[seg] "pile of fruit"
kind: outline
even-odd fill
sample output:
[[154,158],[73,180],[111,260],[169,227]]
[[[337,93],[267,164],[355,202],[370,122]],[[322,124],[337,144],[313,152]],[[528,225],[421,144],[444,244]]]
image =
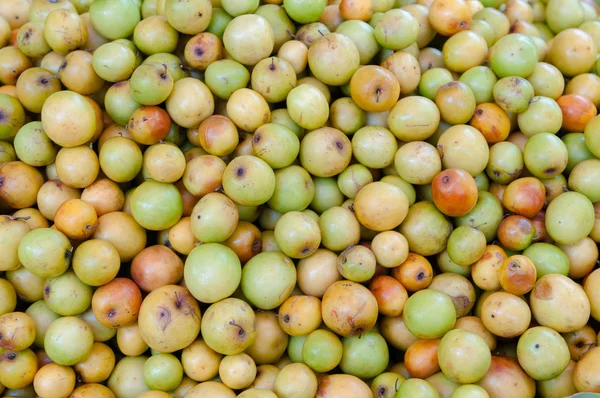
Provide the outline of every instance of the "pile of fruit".
[[589,0],[0,0],[0,396],[42,398],[315,398],[560,398],[583,392],[600,392],[600,272],[598,268],[600,233],[600,7]]

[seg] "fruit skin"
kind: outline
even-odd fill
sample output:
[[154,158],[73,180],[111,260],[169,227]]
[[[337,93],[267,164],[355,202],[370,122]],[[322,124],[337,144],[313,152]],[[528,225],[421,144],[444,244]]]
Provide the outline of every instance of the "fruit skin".
[[594,222],[594,208],[590,200],[583,195],[577,192],[565,192],[556,197],[548,206],[546,213],[545,225],[549,234],[557,243],[564,244],[573,244],[585,238],[592,230]]
[[480,336],[459,329],[455,329],[448,332],[442,339],[438,351],[438,356],[441,369],[447,377],[456,382],[463,384],[474,383],[480,380],[487,372],[491,363],[491,354],[486,343]]
[[136,188],[131,197],[131,208],[134,219],[143,227],[149,230],[164,230],[169,228],[175,224],[181,217],[183,211],[181,195],[174,185],[150,180],[146,181]]
[[533,378],[537,380],[549,380],[554,378],[561,374],[569,364],[570,356],[569,349],[566,342],[560,334],[552,329],[545,327],[539,326],[528,329],[519,339],[517,346],[517,354],[521,367]]
[[[413,294],[408,300],[404,309],[404,321],[408,329],[416,336],[420,338],[440,338],[453,327],[456,321],[456,313],[454,305],[448,295],[431,289],[424,289]],[[433,307],[437,316],[432,316]]]
[[97,0],[91,5],[89,10],[92,23],[97,31],[103,36],[112,40],[129,37],[132,34],[136,26],[140,21],[140,12],[134,1],[128,0]]
[[295,21],[301,24],[305,24],[317,21],[323,12],[327,4],[327,0],[283,0],[283,6],[287,14]]

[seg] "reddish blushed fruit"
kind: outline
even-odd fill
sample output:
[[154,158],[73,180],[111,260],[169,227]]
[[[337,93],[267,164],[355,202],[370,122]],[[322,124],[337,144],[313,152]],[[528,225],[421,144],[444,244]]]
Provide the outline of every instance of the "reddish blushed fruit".
[[431,186],[433,201],[437,208],[446,215],[453,217],[459,217],[464,215],[471,211],[477,202],[478,194],[478,190],[475,181],[471,175],[465,171],[460,169],[447,169],[437,174],[434,179]]
[[545,223],[545,212],[541,211],[530,219],[535,229],[534,237],[533,238],[533,242],[539,242],[552,243],[553,241],[549,235],[546,228]]
[[530,218],[535,217],[542,209],[545,203],[546,195],[546,191],[544,186],[541,181],[533,177],[524,177],[511,182],[506,188],[502,199],[502,203],[506,209],[514,213]]
[[587,124],[593,117],[597,115],[597,110],[591,100],[581,95],[575,94],[568,94],[558,98],[557,102],[562,111],[563,119],[562,128],[567,131],[572,132],[582,132]]
[[191,214],[194,207],[200,198],[195,196],[187,190],[184,184],[183,180],[179,180],[175,185],[181,194],[183,206],[183,217],[189,217]]
[[489,188],[488,191],[498,198],[498,199],[502,204],[504,194],[507,187],[507,185],[500,184],[496,183],[492,183]]
[[165,246],[159,245],[155,245],[146,248],[136,255],[131,264],[131,275],[136,284],[145,292],[150,292],[162,286],[176,284],[180,281],[183,276],[184,265],[182,259],[170,249]]
[[96,318],[102,325],[112,328],[117,328],[128,325],[137,320],[142,300],[142,295],[140,289],[131,279],[125,278],[116,278],[95,291],[92,298],[92,310]]
[[530,291],[534,287],[537,276],[536,268],[533,262],[528,257],[521,255],[514,255],[506,259],[498,270],[499,280],[502,289],[510,293],[517,295],[522,295]]
[[488,143],[488,144],[492,144],[506,140],[510,132],[511,126],[510,120],[506,112],[497,105],[492,103],[480,103],[476,108],[473,116],[469,123],[473,127],[479,130],[483,135]]
[[244,221],[239,221],[233,234],[223,243],[235,252],[243,265],[262,250],[262,233],[254,224]]
[[398,280],[393,277],[385,275],[381,275],[372,279],[369,288],[371,292],[376,298],[378,305],[380,314],[388,316],[399,316],[403,310],[408,297],[407,291]]
[[431,282],[433,277],[433,270],[431,265],[425,257],[415,253],[409,253],[407,259],[399,266],[392,269],[392,276],[398,280],[409,292],[415,292],[427,288]]
[[239,136],[237,128],[231,120],[225,116],[219,115],[212,115],[203,121],[197,129],[197,135],[198,145],[211,154],[217,156],[222,156],[227,155],[233,152],[239,142]]
[[153,145],[163,140],[169,133],[171,125],[171,119],[166,111],[157,106],[145,106],[134,111],[127,127],[128,131],[136,142],[145,145]]
[[519,215],[511,215],[502,220],[498,228],[498,238],[503,247],[509,250],[518,251],[523,250],[529,246],[532,242],[533,237],[535,233],[535,229],[532,222],[528,219]]
[[438,348],[441,341],[440,339],[424,339],[422,340],[418,340],[411,344],[407,351],[405,352],[404,361],[406,368],[412,377],[421,378],[427,378],[440,370],[438,359]]

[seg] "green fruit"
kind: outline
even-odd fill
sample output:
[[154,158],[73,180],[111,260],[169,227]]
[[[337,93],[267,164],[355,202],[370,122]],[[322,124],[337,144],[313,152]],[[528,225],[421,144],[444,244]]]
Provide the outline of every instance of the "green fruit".
[[481,379],[487,372],[491,363],[491,355],[489,347],[483,338],[478,335],[471,333],[461,329],[454,329],[447,333],[441,340],[438,350],[438,356],[440,368],[445,375],[452,380],[461,384],[474,383]]
[[568,257],[561,249],[554,245],[541,242],[531,244],[528,248],[524,250],[522,254],[529,258],[534,264],[536,268],[536,274],[538,279],[547,274],[561,274],[566,276],[569,272],[570,262]]
[[528,107],[534,95],[534,90],[531,84],[526,79],[519,77],[512,76],[502,78],[495,83],[493,89],[493,96],[496,103],[504,110],[511,113],[519,113],[525,111]]
[[287,349],[287,354],[291,362],[296,363],[304,363],[303,361],[302,352],[304,343],[308,335],[304,336],[290,336]]
[[523,112],[518,114],[517,118],[519,128],[523,134],[529,137],[541,133],[547,133],[556,134],[560,129],[563,121],[561,108],[553,98],[537,96],[532,98],[527,109]]
[[212,8],[212,17],[208,26],[205,31],[216,35],[221,40],[223,40],[223,35],[225,30],[227,26],[234,18],[221,8]]
[[551,328],[540,326],[536,326],[524,332],[519,339],[517,346],[517,355],[519,363],[525,372],[534,379],[542,381],[552,379],[560,375],[569,364],[570,356],[569,348],[563,337],[557,332]]
[[211,192],[201,198],[193,208],[190,221],[192,232],[198,241],[206,243],[214,243],[223,242],[232,235],[239,221],[239,212],[234,202],[225,195],[217,192]]
[[174,81],[166,65],[166,64],[157,65],[153,64],[142,64],[133,72],[129,81],[130,91],[133,99],[143,105],[159,105],[167,99],[173,90]]
[[358,336],[344,337],[342,341],[343,347],[343,352],[342,359],[339,365],[341,370],[346,374],[350,374],[363,379],[370,379],[379,375],[384,372],[388,365],[389,359],[388,345],[384,338],[378,333],[374,332],[368,332]]
[[416,378],[411,378],[403,382],[394,396],[394,398],[411,398],[415,397],[424,398],[440,398],[440,394],[438,392],[431,384],[424,380]]
[[487,391],[481,387],[477,385],[467,384],[468,385],[463,385],[457,388],[452,394],[449,398],[489,398]]
[[308,50],[308,64],[313,75],[319,80],[327,85],[336,86],[340,86],[349,82],[353,75],[358,69],[360,65],[360,57],[359,52],[354,42],[344,35],[337,33],[331,33],[315,40]]
[[374,28],[375,37],[377,41],[382,47],[393,50],[402,50],[416,42],[419,32],[419,23],[415,17],[406,11],[401,9],[395,9],[385,12]]
[[586,141],[585,137],[583,133],[570,133],[563,136],[562,139],[567,149],[568,155],[568,161],[567,166],[565,170],[565,174],[570,174],[575,166],[581,162],[586,160],[595,158],[586,145]]
[[152,16],[142,20],[142,21],[136,25],[133,35],[133,41],[139,50],[148,55],[160,53],[170,53],[176,50],[179,36],[178,32],[171,26],[163,16]]
[[524,167],[523,153],[517,145],[507,141],[503,141],[495,144],[490,147],[490,154],[488,164],[485,171],[491,180],[499,184],[508,184],[519,177]]
[[269,310],[280,306],[290,295],[296,284],[296,270],[293,262],[290,258],[279,252],[264,252],[256,255],[246,263],[243,269],[241,283],[242,292],[249,302],[258,308],[264,310]]
[[364,21],[356,20],[343,21],[336,29],[335,32],[343,35],[351,39],[356,46],[359,52],[361,65],[367,65],[376,55],[379,49],[379,42],[376,40],[374,28]]
[[433,101],[437,92],[440,87],[454,80],[451,73],[447,69],[441,68],[433,68],[424,72],[421,77],[418,88],[419,94]]
[[86,311],[91,304],[92,296],[92,288],[84,283],[70,270],[57,277],[49,278],[45,281],[44,292],[44,299],[50,310],[61,316],[67,316],[80,314]]
[[538,55],[537,48],[532,39],[527,36],[520,34],[509,34],[496,42],[492,48],[490,59],[491,68],[498,77],[503,78],[513,76],[525,78],[531,74],[538,60]]
[[309,173],[302,167],[296,165],[293,165],[280,169],[275,172],[275,188],[272,196],[268,202],[269,207],[280,213],[286,213],[292,211],[301,211],[305,209],[309,206],[315,195],[315,185]]
[[152,390],[167,391],[173,390],[180,384],[183,377],[183,368],[181,363],[178,358],[171,354],[159,353],[161,354],[154,355],[147,359],[143,368],[143,378],[146,385]]
[[471,266],[461,266],[455,263],[451,260],[447,250],[444,250],[436,256],[436,259],[438,267],[442,273],[457,274],[468,278],[471,274]]
[[136,68],[136,55],[127,47],[119,43],[111,42],[102,45],[95,50],[92,59],[92,63],[94,70],[99,77],[110,82],[117,82],[127,80]]
[[21,128],[15,137],[13,142],[15,151],[20,160],[29,165],[35,167],[46,166],[53,163],[58,151],[58,146],[49,138],[45,132],[41,122],[30,122]]
[[94,336],[92,331],[85,321],[73,316],[65,316],[57,319],[51,323],[46,332],[44,340],[44,348],[49,358],[56,363],[63,366],[72,366],[86,359],[91,352],[94,342]]
[[467,266],[473,264],[482,256],[485,251],[487,244],[486,236],[483,232],[473,227],[467,226],[458,226],[450,235],[447,244],[448,253],[452,261],[461,266]]
[[282,125],[273,123],[269,123],[261,126],[253,133],[252,146],[254,155],[263,160],[274,169],[282,168],[288,166],[294,162],[298,155],[300,150],[300,142],[296,134],[292,130]]
[[584,21],[584,11],[580,2],[576,0],[547,0],[545,10],[546,22],[549,27],[554,33],[558,33],[566,29],[579,27]]
[[456,321],[456,313],[454,305],[449,296],[443,293],[430,289],[425,289],[417,292],[410,296],[405,305],[403,315],[404,322],[409,331],[417,337],[429,339],[434,338],[440,338],[453,328]]
[[278,220],[274,230],[275,239],[282,252],[288,256],[294,258],[306,258],[315,252],[318,248],[321,242],[321,234],[319,226],[316,220],[305,214],[297,211],[293,211],[285,214]]
[[339,255],[337,262],[338,270],[345,279],[356,282],[365,282],[371,279],[375,273],[377,264],[376,258],[373,252],[368,248],[361,245],[350,246]]
[[142,105],[136,101],[131,94],[128,81],[123,81],[114,84],[107,90],[104,101],[106,110],[110,117],[118,124],[122,126],[126,126],[135,110],[139,109]]
[[360,239],[360,224],[353,212],[345,208],[336,206],[329,209],[322,213],[318,220],[321,232],[322,241],[322,245],[328,249],[334,251],[340,251],[345,249],[352,245],[358,244]]
[[328,330],[318,329],[309,334],[304,341],[302,349],[302,356],[304,363],[316,372],[328,372],[335,368],[339,364],[342,359],[343,353],[343,344],[335,334]]
[[498,79],[490,68],[485,66],[478,66],[471,68],[465,72],[460,76],[459,81],[468,85],[474,93],[477,104],[493,101],[492,91],[494,86]]
[[578,242],[584,238],[592,231],[594,223],[594,207],[591,201],[585,196],[577,192],[564,192],[557,197],[547,206],[545,222],[546,228],[551,238],[560,244],[567,245],[573,244]]
[[338,175],[337,182],[340,190],[347,198],[353,199],[362,187],[373,182],[373,176],[368,168],[360,164],[353,164],[348,167]]
[[90,7],[89,11],[92,24],[99,34],[108,39],[114,40],[131,36],[136,26],[140,21],[140,10],[135,1],[129,0],[96,0]]
[[167,229],[176,224],[182,216],[183,208],[181,195],[178,189],[172,184],[162,183],[152,180],[148,180],[139,185],[133,192],[130,199],[130,204],[132,215],[138,224],[147,229],[157,231]]
[[478,198],[475,207],[468,213],[461,217],[455,218],[455,222],[456,226],[468,225],[479,230],[485,234],[487,242],[491,242],[496,236],[497,227],[502,220],[504,215],[501,203],[492,193],[485,191],[479,191]]
[[375,377],[371,383],[371,390],[374,397],[381,398],[393,398],[396,392],[399,387],[406,379],[405,377],[397,373],[391,372],[380,373],[377,377]]
[[596,159],[589,159],[583,161],[574,167],[568,179],[568,188],[583,194],[588,197],[588,199],[594,203],[600,201],[600,160]]
[[[143,60],[142,64],[147,65],[153,65],[157,67],[162,68],[166,67],[174,83],[187,76],[182,66],[180,58],[173,54],[167,53],[160,53],[151,55],[144,60]],[[129,43],[130,49],[139,55],[139,51],[135,47],[131,41],[127,40],[125,41]]]
[[166,0],[164,7],[164,14],[169,24],[179,32],[190,35],[194,35],[206,30],[211,20],[213,7],[210,0],[198,0],[191,2],[184,2],[176,0]]
[[228,100],[232,93],[238,90],[238,89],[246,87],[250,79],[250,74],[245,66],[234,60],[225,59],[212,62],[207,68],[205,72],[205,82],[206,84],[214,95],[224,100]]
[[321,16],[327,4],[327,0],[284,0],[283,3],[284,9],[291,19],[301,24],[305,24],[317,21]]
[[277,51],[283,44],[289,40],[290,36],[296,33],[296,28],[293,22],[285,11],[283,7],[276,4],[265,4],[258,7],[254,13],[266,19],[273,30],[275,41],[274,51]]
[[60,317],[59,315],[53,312],[43,300],[39,300],[30,305],[25,312],[32,318],[35,324],[35,338],[34,345],[38,347],[43,347],[45,335],[48,328],[52,322]]
[[529,138],[526,144],[523,152],[525,165],[530,172],[536,177],[542,179],[551,178],[563,172],[567,165],[568,159],[568,152],[564,143],[560,138],[553,134],[547,133],[541,133]]
[[139,146],[133,140],[123,137],[116,136],[108,139],[101,147],[99,153],[99,160],[100,166],[105,175],[113,181],[118,183],[131,181],[136,177],[142,168],[143,156]]
[[17,99],[7,94],[2,93],[0,96],[0,110],[3,116],[0,120],[0,139],[5,140],[13,139],[25,123],[25,112],[23,107]]
[[201,323],[202,336],[207,345],[213,350],[224,355],[233,355],[241,353],[253,343],[256,337],[256,319],[255,314],[251,306],[246,302],[236,298],[230,297],[212,304],[203,315]]
[[246,206],[258,206],[268,201],[273,195],[275,188],[275,176],[273,171],[267,163],[258,157],[245,155],[234,158],[227,166],[222,177],[224,193],[238,204]]
[[399,232],[405,236],[409,244],[410,251],[425,256],[430,256],[442,252],[445,248],[452,229],[452,225],[436,207],[433,203],[426,201],[415,203],[415,204],[409,208],[407,216],[399,227]]
[[242,272],[241,264],[239,259],[233,250],[223,245],[216,243],[206,243],[194,248],[185,260],[184,275],[187,287],[195,298],[201,302],[206,303],[213,303],[228,297],[232,295],[238,287],[241,280]]
[[18,257],[21,264],[33,274],[41,278],[51,278],[56,277],[64,273],[70,265],[73,249],[69,240],[65,235],[55,229],[47,228],[38,228],[27,233],[21,240],[18,247]]

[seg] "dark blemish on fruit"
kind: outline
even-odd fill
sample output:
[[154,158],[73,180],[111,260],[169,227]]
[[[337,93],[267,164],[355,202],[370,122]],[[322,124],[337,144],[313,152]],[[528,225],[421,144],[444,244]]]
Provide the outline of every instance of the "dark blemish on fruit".
[[244,168],[241,167],[236,170],[236,174],[238,177],[242,177],[244,176],[245,172]]

